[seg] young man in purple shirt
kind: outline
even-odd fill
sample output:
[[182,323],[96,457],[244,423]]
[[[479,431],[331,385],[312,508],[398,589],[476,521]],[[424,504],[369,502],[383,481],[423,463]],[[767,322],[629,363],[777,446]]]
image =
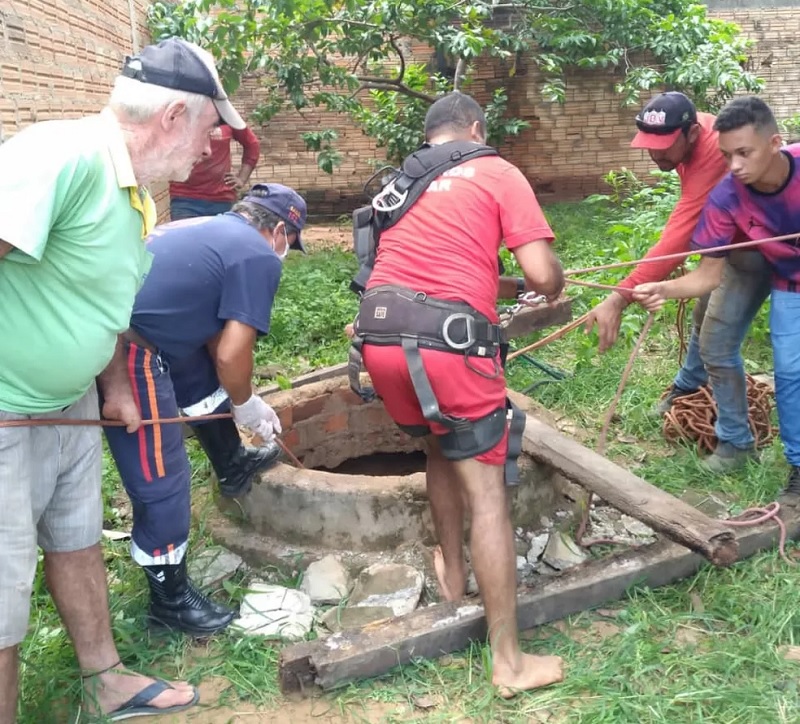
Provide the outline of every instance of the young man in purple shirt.
[[692,239],[692,249],[720,249],[704,256],[696,270],[676,280],[638,285],[633,297],[650,311],[660,308],[666,299],[698,297],[717,287],[721,280],[727,253],[725,249],[739,232],[754,240],[798,233],[798,239],[766,243],[757,247],[772,268],[770,327],[774,356],[776,396],[780,427],[786,458],[791,468],[787,485],[779,499],[783,504],[796,505],[800,504],[800,245],[800,143],[784,147],[773,112],[757,97],[743,97],[732,100],[718,115],[714,128],[719,132],[719,146],[731,170],[711,192]]

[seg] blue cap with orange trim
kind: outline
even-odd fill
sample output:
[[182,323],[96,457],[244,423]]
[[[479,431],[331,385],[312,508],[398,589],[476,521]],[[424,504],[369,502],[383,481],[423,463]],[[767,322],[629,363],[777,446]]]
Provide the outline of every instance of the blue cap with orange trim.
[[302,243],[300,233],[305,224],[307,216],[307,207],[303,198],[295,191],[289,187],[275,183],[255,184],[243,197],[243,201],[255,203],[271,211],[297,229],[297,238],[289,247],[306,253],[306,249]]

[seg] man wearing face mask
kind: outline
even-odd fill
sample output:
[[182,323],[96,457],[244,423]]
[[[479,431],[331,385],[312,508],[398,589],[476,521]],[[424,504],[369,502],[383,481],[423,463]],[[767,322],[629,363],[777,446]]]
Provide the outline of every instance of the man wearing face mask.
[[[194,425],[195,435],[212,463],[222,496],[235,497],[249,491],[255,473],[275,463],[280,451],[272,438],[282,430],[275,411],[252,391],[253,353],[258,336],[268,333],[273,300],[281,278],[282,263],[291,247],[304,252],[300,237],[307,213],[305,201],[293,190],[279,184],[257,184],[226,214],[177,221],[157,228],[148,239],[148,250],[154,255],[151,270],[136,299],[129,329],[125,335],[128,375],[143,419],[194,415],[232,411],[233,419],[216,420]],[[228,626],[235,612],[210,600],[193,586],[185,571],[190,515],[190,469],[180,425],[144,426],[131,435],[123,428],[105,428],[108,443],[133,506],[132,557],[146,572],[151,594],[150,622],[197,636],[208,636]],[[243,446],[236,423],[260,437],[267,445],[259,449]]]
[[[749,425],[745,375],[740,348],[752,320],[769,294],[770,286],[769,266],[756,249],[732,252],[727,259],[721,285],[710,294],[698,299],[694,307],[692,333],[686,358],[667,395],[655,409],[663,416],[677,398],[692,393],[710,381],[718,411],[715,427],[718,443],[714,453],[702,462],[709,472],[724,473],[741,466],[756,455],[753,435]],[[679,92],[667,92],[652,99],[636,118],[638,132],[631,143],[632,147],[645,149],[661,171],[677,171],[681,184],[680,197],[663,230],[659,242],[648,251],[646,258],[687,251],[705,203],[711,191],[727,172],[725,159],[719,150],[714,115],[698,113],[689,98]],[[613,292],[593,309],[586,323],[587,332],[597,323],[601,353],[613,345],[619,332],[622,312],[632,300],[631,294]],[[664,280],[682,263],[678,260],[640,264],[618,285],[632,291],[636,285]]]

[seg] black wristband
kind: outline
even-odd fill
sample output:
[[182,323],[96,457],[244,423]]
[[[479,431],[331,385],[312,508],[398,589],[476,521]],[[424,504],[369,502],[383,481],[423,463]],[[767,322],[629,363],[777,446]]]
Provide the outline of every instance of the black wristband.
[[525,293],[525,278],[516,278],[516,296],[518,297]]

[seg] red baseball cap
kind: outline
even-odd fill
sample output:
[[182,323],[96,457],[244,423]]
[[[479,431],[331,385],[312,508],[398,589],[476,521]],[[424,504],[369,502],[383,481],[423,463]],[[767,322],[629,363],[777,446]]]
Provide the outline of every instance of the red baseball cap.
[[667,92],[654,97],[635,118],[638,131],[631,143],[631,147],[652,150],[664,150],[670,148],[675,142],[682,131],[697,122],[697,114],[695,106],[689,98],[680,92]]

